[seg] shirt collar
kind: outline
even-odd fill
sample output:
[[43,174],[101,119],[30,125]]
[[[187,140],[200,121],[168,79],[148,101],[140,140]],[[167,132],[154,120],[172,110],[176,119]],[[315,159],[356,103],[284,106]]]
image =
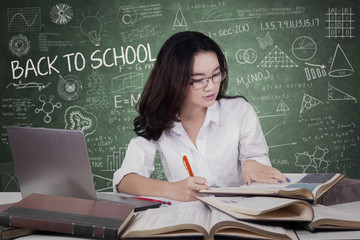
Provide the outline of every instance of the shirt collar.
[[[213,122],[219,125],[220,125],[220,118],[219,103],[220,102],[216,101],[215,102],[212,106],[208,107],[205,119],[203,126],[205,127],[206,126],[211,122]],[[185,131],[181,123],[182,122],[174,122],[173,125],[172,131],[178,134],[182,134]]]
[[206,126],[212,121],[213,122],[219,125],[220,125],[220,114],[219,105],[219,101],[215,101],[215,103],[207,109],[206,117],[203,125]]
[[170,130],[176,133],[181,135],[181,134],[184,130],[182,125],[181,122],[174,122],[173,124],[173,128]]

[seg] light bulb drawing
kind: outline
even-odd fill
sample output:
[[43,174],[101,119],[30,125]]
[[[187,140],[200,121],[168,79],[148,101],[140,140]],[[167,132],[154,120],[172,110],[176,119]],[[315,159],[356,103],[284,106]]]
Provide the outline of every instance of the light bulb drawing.
[[100,19],[101,18],[99,18],[95,16],[88,16],[83,19],[82,20],[80,24],[80,30],[84,35],[88,37],[88,38],[95,46],[99,46],[100,45],[102,30],[103,32],[103,25]]
[[80,43],[90,42],[97,47],[98,47],[103,40],[108,35],[108,31],[107,30],[106,25],[112,23],[112,19],[111,21],[105,21],[105,16],[100,16],[101,9],[100,9],[95,13],[97,14],[90,14],[90,11],[86,14],[82,13],[82,18],[80,19],[76,19],[77,23],[76,26],[72,26],[73,28],[77,28],[79,30],[77,34],[74,35],[81,38]]

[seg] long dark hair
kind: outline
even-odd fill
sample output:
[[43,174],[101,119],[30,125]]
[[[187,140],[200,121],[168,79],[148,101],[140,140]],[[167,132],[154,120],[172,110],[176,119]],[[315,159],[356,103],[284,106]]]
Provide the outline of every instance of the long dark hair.
[[138,106],[139,116],[134,119],[134,130],[137,135],[149,139],[158,140],[164,130],[170,129],[175,121],[179,121],[178,116],[180,109],[185,97],[192,71],[194,56],[197,52],[206,51],[214,52],[217,56],[222,71],[226,73],[226,77],[221,83],[217,99],[218,100],[225,97],[228,83],[227,72],[228,74],[226,59],[221,49],[216,42],[202,33],[191,31],[187,31],[174,34],[165,42],[158,53],[154,67],[146,83]]

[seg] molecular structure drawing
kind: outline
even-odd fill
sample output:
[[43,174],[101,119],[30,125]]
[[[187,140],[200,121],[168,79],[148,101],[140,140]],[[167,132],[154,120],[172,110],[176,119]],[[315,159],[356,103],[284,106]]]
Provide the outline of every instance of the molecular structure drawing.
[[42,106],[41,108],[37,108],[35,109],[35,113],[43,112],[45,113],[44,120],[45,123],[50,123],[52,119],[50,115],[51,114],[54,112],[55,108],[61,108],[61,106],[62,106],[60,102],[58,102],[55,104],[52,103],[52,100],[55,98],[51,95],[50,94],[49,101],[47,101],[43,98],[47,98],[43,95],[40,95],[39,97],[39,101],[42,102]]
[[321,148],[318,146],[316,146],[314,151],[311,155],[306,151],[302,153],[296,153],[295,156],[296,157],[295,166],[300,167],[303,169],[303,173],[310,172],[317,172],[315,173],[322,172],[327,172],[330,161],[324,159],[325,155],[330,151],[326,148]]

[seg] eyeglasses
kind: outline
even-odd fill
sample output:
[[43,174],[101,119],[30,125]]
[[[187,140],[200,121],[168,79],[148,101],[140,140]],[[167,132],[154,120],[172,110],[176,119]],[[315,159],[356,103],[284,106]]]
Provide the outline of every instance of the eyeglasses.
[[193,88],[195,90],[201,89],[207,87],[210,79],[212,79],[213,83],[215,84],[220,82],[224,80],[226,76],[226,72],[220,72],[218,73],[213,75],[213,76],[207,78],[197,79],[199,80],[192,79],[190,83],[189,83]]

